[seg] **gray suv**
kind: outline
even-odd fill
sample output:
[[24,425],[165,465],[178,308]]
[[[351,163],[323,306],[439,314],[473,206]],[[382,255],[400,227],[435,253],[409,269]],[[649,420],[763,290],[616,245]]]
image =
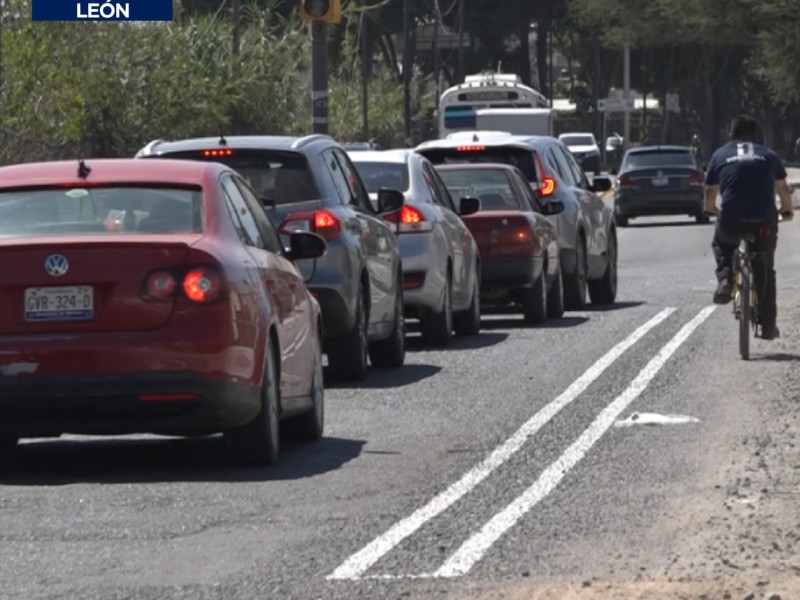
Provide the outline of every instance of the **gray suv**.
[[328,375],[337,380],[358,381],[365,377],[369,361],[377,367],[400,367],[405,359],[405,326],[403,310],[403,275],[399,248],[392,224],[382,217],[401,210],[404,196],[399,191],[383,190],[374,208],[359,176],[346,153],[332,138],[321,134],[303,137],[239,136],[151,142],[136,154],[140,158],[167,157],[221,162],[240,172],[258,195],[267,213],[286,239],[294,231],[311,231],[326,239],[328,250],[321,258],[296,261],[310,290],[322,308],[325,350],[328,360]]

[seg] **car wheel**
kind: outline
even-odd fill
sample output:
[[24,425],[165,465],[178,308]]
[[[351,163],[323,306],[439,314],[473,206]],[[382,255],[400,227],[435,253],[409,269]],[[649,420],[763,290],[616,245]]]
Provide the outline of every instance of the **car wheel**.
[[369,345],[369,357],[373,367],[392,368],[400,367],[404,364],[405,354],[405,330],[404,307],[402,291],[402,278],[397,285],[397,290],[395,302],[395,320],[391,335],[387,339],[374,342]]
[[522,306],[524,319],[527,323],[536,324],[544,323],[548,318],[547,305],[546,276],[543,269],[533,287],[525,289],[523,293]]
[[710,221],[710,217],[704,214],[700,214],[695,216],[697,224],[708,224]]
[[564,299],[564,291],[562,273],[561,268],[559,263],[558,269],[547,296],[547,314],[549,318],[561,318],[565,312]]
[[310,393],[312,407],[306,412],[290,419],[287,424],[291,429],[293,435],[298,438],[310,441],[318,440],[323,436],[324,428],[324,387],[322,354],[320,345],[321,331],[316,343],[314,368],[312,378]]
[[268,346],[261,392],[261,408],[255,419],[246,425],[226,431],[224,435],[230,449],[232,458],[239,463],[265,466],[274,464],[278,458],[280,442],[279,411],[279,393],[278,370],[276,364],[279,354],[270,342]]
[[480,286],[478,272],[476,269],[476,275],[474,280],[470,305],[468,309],[455,315],[454,319],[454,323],[456,334],[464,336],[477,335],[480,330],[481,319],[480,296]]
[[617,256],[618,252],[616,235],[613,232],[609,238],[607,257],[607,264],[603,276],[597,280],[593,280],[588,283],[590,297],[593,304],[611,304],[615,301],[617,292],[617,281],[618,277],[617,270]]
[[582,237],[579,237],[576,246],[576,264],[574,272],[564,277],[565,301],[567,310],[580,310],[586,305],[587,283],[587,264],[585,243]]
[[626,217],[619,216],[615,216],[614,221],[615,221],[615,225],[619,227],[627,227],[629,222],[628,218]]
[[355,322],[352,330],[346,334],[331,340],[328,346],[328,353],[329,373],[333,379],[341,381],[360,381],[365,378],[368,370],[368,340],[367,336],[368,318],[364,300],[363,287],[359,286],[356,299]]
[[453,327],[453,320],[450,277],[448,272],[443,292],[443,304],[439,311],[429,313],[421,318],[421,328],[423,340],[427,345],[440,347],[448,345],[452,339]]

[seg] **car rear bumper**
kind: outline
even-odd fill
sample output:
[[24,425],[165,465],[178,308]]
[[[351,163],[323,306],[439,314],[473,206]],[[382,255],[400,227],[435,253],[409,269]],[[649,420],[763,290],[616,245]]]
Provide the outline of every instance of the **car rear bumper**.
[[542,271],[543,261],[542,256],[507,256],[499,257],[483,256],[481,264],[482,269],[481,276],[481,290],[490,295],[504,289],[511,290],[532,287]]
[[196,373],[186,372],[149,372],[96,375],[21,376],[4,378],[0,393],[0,433],[17,437],[36,437],[55,436],[65,433],[107,435],[150,433],[166,435],[189,435],[213,433],[251,421],[260,410],[260,387],[233,381],[210,380]]
[[446,260],[436,248],[432,233],[406,233],[398,235],[398,239],[403,265],[404,289],[403,294],[404,304],[406,308],[406,317],[416,317],[419,313],[439,309],[442,301],[445,279]]
[[677,191],[672,193],[663,192],[651,194],[644,194],[616,193],[615,198],[615,215],[623,217],[670,215],[688,215],[695,216],[703,213],[703,200],[702,193],[694,191]]

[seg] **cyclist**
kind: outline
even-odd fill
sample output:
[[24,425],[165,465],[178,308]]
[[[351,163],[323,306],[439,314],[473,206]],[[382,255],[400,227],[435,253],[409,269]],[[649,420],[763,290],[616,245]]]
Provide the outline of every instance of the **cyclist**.
[[[765,260],[754,263],[755,290],[759,292],[759,319],[762,339],[771,340],[778,338],[774,257],[777,241],[778,213],[775,200],[776,192],[780,200],[780,214],[788,219],[793,217],[791,194],[786,180],[787,174],[782,162],[775,152],[758,142],[761,134],[757,123],[751,116],[743,115],[732,120],[730,131],[730,142],[715,151],[709,162],[706,175],[705,210],[708,214],[718,214],[712,246],[717,264],[716,273],[719,283],[713,297],[715,304],[727,304],[732,298],[732,264],[734,252],[745,233],[758,235],[752,250],[765,253]],[[717,212],[716,199],[721,194],[721,207]]]

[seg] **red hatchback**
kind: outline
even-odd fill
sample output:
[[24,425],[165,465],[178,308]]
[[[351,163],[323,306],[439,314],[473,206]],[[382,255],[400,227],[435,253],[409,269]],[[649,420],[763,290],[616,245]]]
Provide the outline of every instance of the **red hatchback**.
[[0,168],[0,444],[12,448],[20,438],[58,436],[64,433],[194,435],[223,432],[236,458],[248,463],[271,464],[278,458],[280,420],[289,417],[300,436],[315,439],[323,432],[323,395],[319,305],[309,293],[293,260],[321,257],[326,242],[312,233],[294,233],[288,251],[245,180],[222,164],[177,160],[114,159],[26,164]]

